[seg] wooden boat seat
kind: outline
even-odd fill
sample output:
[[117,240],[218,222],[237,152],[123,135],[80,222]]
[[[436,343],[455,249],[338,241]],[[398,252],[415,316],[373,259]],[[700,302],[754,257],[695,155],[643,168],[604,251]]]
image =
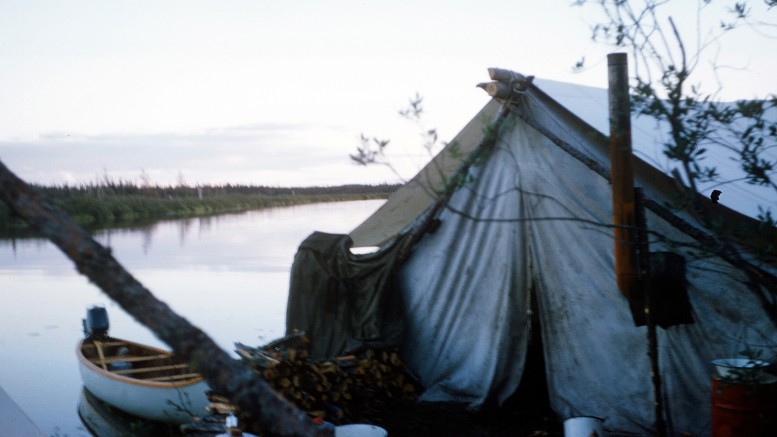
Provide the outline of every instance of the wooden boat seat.
[[92,360],[94,363],[99,365],[104,364],[108,364],[116,362],[130,362],[130,363],[146,361],[151,361],[159,359],[169,358],[172,356],[168,354],[158,354],[160,355],[138,356],[127,355],[121,356],[110,356],[106,357],[102,360],[98,358]]
[[188,373],[186,374],[166,376],[160,377],[148,378],[145,380],[152,381],[165,382],[184,379],[188,379],[198,377],[202,375],[195,373]]
[[[103,347],[107,347],[126,346],[127,344],[126,342],[122,341],[101,341],[100,340],[99,345]],[[96,346],[97,340],[95,343],[89,343],[85,342],[83,346],[95,348]]]
[[173,370],[184,369],[188,367],[188,364],[177,364],[161,366],[140,368],[136,368],[121,370],[116,370],[111,373],[123,375],[135,374],[139,373],[158,372]]

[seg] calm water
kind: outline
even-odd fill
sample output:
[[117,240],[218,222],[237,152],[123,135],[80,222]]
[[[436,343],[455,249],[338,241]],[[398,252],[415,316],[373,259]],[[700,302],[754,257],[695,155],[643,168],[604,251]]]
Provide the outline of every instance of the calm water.
[[[222,347],[234,355],[233,342],[258,345],[283,335],[290,266],[299,243],[314,230],[335,233],[347,233],[380,206],[383,201],[360,201],[311,205],[258,211],[235,215],[167,222],[140,230],[122,230],[99,233],[95,239],[112,248],[118,260],[158,297],[191,322],[204,330]],[[89,306],[97,304],[107,306],[113,335],[165,348],[163,344],[75,271],[70,261],[45,239],[0,240],[0,384],[47,435],[70,436],[89,436],[77,415],[77,404],[82,387],[75,357],[75,347],[82,334],[81,320]]]

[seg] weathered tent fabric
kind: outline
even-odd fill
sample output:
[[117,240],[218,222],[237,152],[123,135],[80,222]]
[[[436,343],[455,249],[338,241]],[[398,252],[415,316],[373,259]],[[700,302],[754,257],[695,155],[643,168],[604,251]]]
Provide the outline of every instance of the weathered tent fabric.
[[[723,191],[722,199],[727,206],[741,213],[754,218],[759,215],[758,206],[777,204],[773,187],[752,185],[741,177],[740,159],[734,151],[719,147],[708,151],[704,164],[713,164],[719,174],[717,181],[697,181],[699,192],[708,193],[717,188]],[[535,79],[536,85],[567,111],[571,113],[599,132],[609,134],[608,105],[608,90],[604,89],[541,79]],[[658,122],[653,117],[631,115],[633,153],[644,162],[667,173],[677,165],[664,154],[664,144],[671,140],[666,126]],[[738,139],[729,132],[718,130],[711,136],[722,143],[736,144]],[[777,161],[777,149],[767,149],[760,151],[762,157],[770,161]],[[775,120],[777,116],[777,109],[773,108],[765,114],[766,120]],[[732,123],[733,127],[743,131],[745,120],[737,120]],[[723,185],[719,181],[727,181]]]
[[473,118],[449,144],[451,145],[442,151],[420,172],[409,181],[397,192],[370,218],[349,233],[356,247],[377,246],[392,238],[409,224],[431,204],[435,201],[439,192],[445,189],[445,184],[460,168],[464,160],[475,151],[499,113],[500,103],[494,100],[488,103],[480,112],[477,117]]
[[374,253],[359,255],[351,253],[352,242],[349,236],[316,232],[306,239],[300,246],[292,266],[286,324],[288,334],[296,329],[307,332],[311,340],[310,349],[311,355],[316,358],[330,358],[366,347],[398,346],[401,339],[403,323],[401,297],[396,286],[395,266],[403,238],[399,238]]
[[[441,228],[421,240],[399,272],[406,319],[403,353],[409,368],[425,386],[424,401],[466,401],[476,407],[491,399],[502,401],[517,389],[523,371],[532,316],[540,319],[551,405],[562,418],[584,415],[606,417],[605,427],[616,434],[650,434],[653,428],[653,396],[644,327],[635,328],[627,302],[616,287],[612,249],[610,187],[606,179],[558,147],[552,140],[561,140],[609,169],[607,145],[599,134],[536,88],[530,88],[520,105],[521,114],[555,138],[550,138],[513,115],[502,127],[495,151],[481,166],[471,168],[474,182],[458,190],[440,216]],[[745,276],[718,258],[697,259],[686,254],[688,287],[695,323],[659,330],[660,361],[670,434],[709,435],[711,359],[734,356],[746,346],[762,348],[769,355],[777,343],[777,330],[745,283]],[[671,179],[639,160],[636,164],[636,185],[644,188],[647,196],[661,204],[672,200]],[[680,243],[691,239],[655,215],[647,213],[648,228]],[[530,314],[532,295],[537,299],[538,314]],[[653,243],[650,250],[680,250]],[[774,273],[774,265],[762,265]],[[694,225],[693,217],[682,216]]]

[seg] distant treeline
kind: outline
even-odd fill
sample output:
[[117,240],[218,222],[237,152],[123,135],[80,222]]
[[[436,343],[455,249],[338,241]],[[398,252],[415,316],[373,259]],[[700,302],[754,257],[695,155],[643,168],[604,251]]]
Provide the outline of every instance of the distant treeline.
[[[398,185],[348,185],[325,187],[277,187],[234,185],[172,186],[139,186],[134,184],[109,182],[101,185],[94,184],[74,186],[34,186],[37,190],[45,195],[50,201],[63,210],[80,225],[89,230],[145,224],[161,220],[223,214],[265,208],[323,202],[376,199],[385,198],[399,187]],[[22,236],[30,233],[25,222],[10,211],[4,203],[0,202],[0,237]]]

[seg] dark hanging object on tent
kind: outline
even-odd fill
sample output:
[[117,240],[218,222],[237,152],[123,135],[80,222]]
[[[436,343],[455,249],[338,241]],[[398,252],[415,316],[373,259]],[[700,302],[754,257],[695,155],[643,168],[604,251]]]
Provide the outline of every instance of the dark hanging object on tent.
[[426,232],[430,234],[434,234],[439,228],[441,226],[442,222],[439,218],[434,218],[430,223],[426,231]]
[[328,359],[347,354],[355,353],[366,348],[385,348],[399,346],[404,326],[403,305],[395,273],[400,261],[398,256],[408,235],[386,244],[376,252],[363,255],[355,255],[350,252],[353,242],[348,235],[314,232],[301,243],[292,265],[286,320],[287,335],[297,330],[306,332],[310,338],[309,353],[313,359]]
[[[665,329],[674,325],[695,323],[692,314],[692,308],[688,296],[687,288],[685,260],[681,255],[670,252],[651,252],[650,257],[650,276],[647,286],[651,289],[653,300],[652,310],[655,324]],[[636,327],[646,325],[644,296],[632,296],[629,302]]]

